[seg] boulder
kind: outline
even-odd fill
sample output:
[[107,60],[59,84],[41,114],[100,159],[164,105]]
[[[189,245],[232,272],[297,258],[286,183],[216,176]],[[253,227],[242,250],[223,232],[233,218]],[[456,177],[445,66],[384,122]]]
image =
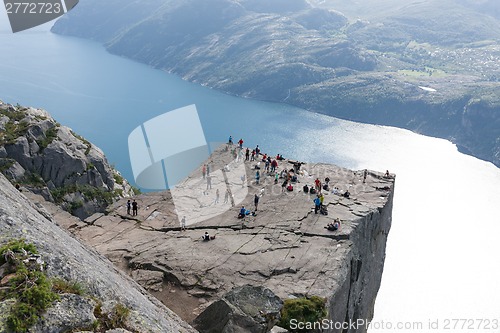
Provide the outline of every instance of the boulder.
[[261,286],[256,286],[247,285],[235,288],[228,293],[220,300],[216,301],[206,308],[194,321],[194,327],[202,333],[230,333],[235,332],[264,333],[269,331],[274,325],[279,318],[279,313],[283,303],[271,290]]
[[76,327],[81,328],[86,328],[91,327],[96,318],[94,315],[95,301],[75,294],[64,294],[60,296],[60,300],[57,302],[50,308],[46,312],[32,329],[33,332],[42,333],[64,333],[75,329]]

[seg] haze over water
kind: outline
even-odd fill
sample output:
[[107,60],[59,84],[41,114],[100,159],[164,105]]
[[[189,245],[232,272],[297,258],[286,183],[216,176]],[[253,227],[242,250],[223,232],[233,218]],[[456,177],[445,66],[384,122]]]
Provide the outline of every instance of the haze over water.
[[[69,126],[101,148],[126,178],[132,180],[127,143],[127,136],[134,128],[153,117],[189,104],[196,104],[209,141],[225,141],[230,134],[237,140],[242,137],[249,146],[261,145],[264,152],[277,153],[307,161],[335,163],[353,169],[389,170],[397,174],[392,226],[387,247],[387,255],[382,284],[377,300],[374,323],[389,322],[393,324],[393,330],[376,329],[370,332],[386,332],[403,331],[395,328],[397,322],[422,322],[422,329],[404,330],[416,332],[460,332],[444,329],[445,319],[500,319],[500,264],[500,243],[497,239],[500,232],[500,170],[491,164],[457,152],[455,146],[444,140],[417,135],[405,130],[347,122],[284,105],[251,101],[228,96],[203,87],[185,82],[176,77],[134,62],[107,54],[101,46],[89,41],[58,36],[43,30],[12,35],[0,14],[0,99],[10,103],[45,108],[62,124]],[[428,321],[440,320],[439,330],[428,330]],[[500,332],[498,327],[483,332]]]

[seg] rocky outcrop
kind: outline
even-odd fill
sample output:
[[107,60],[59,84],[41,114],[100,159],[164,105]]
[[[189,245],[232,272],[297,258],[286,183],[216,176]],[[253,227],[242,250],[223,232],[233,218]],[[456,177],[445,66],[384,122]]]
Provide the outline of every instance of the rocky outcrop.
[[260,333],[268,332],[274,325],[279,317],[280,310],[283,305],[283,301],[270,290],[260,286],[245,285],[241,287],[236,287],[226,294],[219,300],[214,302],[201,313],[194,321],[194,325],[200,332],[213,333],[245,332]]
[[[259,185],[253,181],[253,163],[240,161],[237,167],[230,152],[221,150],[210,157],[212,189],[208,189],[199,169],[178,186],[182,191],[150,193],[135,197],[139,204],[139,214],[135,216],[127,215],[124,200],[109,207],[107,215],[95,215],[84,222],[70,219],[55,206],[47,205],[49,212],[59,224],[107,257],[120,268],[126,271],[165,304],[187,321],[196,323],[197,328],[205,327],[208,318],[216,313],[222,322],[231,323],[213,329],[231,332],[231,327],[244,327],[250,332],[261,332],[263,327],[251,301],[242,304],[229,296],[244,285],[265,287],[282,300],[295,297],[318,296],[326,298],[329,318],[340,323],[371,318],[376,294],[380,285],[385,255],[385,243],[390,229],[394,180],[374,171],[368,171],[366,181],[363,181],[363,172],[355,172],[331,165],[317,164],[304,164],[293,191],[282,192],[281,181],[275,185],[274,176],[263,173]],[[314,195],[302,192],[302,185],[312,185],[316,177],[330,178],[330,188],[338,187],[341,192],[348,190],[351,194],[349,199],[326,190],[323,203],[328,209],[328,215],[315,214],[312,202]],[[258,211],[241,219],[237,218],[240,206],[233,206],[232,200],[224,200],[224,194],[229,185],[232,192],[244,187],[248,194],[241,203],[252,210],[255,193],[260,197]],[[197,216],[186,218],[187,230],[181,231],[176,202],[181,203],[183,211],[188,211],[185,205],[190,203]],[[343,222],[339,231],[329,231],[324,227],[338,217]],[[240,165],[244,168],[249,183],[231,183],[230,179],[240,179]],[[216,239],[204,242],[201,237],[206,231]],[[280,168],[291,168],[292,164],[282,160]],[[217,188],[221,199],[216,203]],[[263,306],[259,304],[259,310],[265,312]]]
[[44,195],[46,199],[55,201],[75,215],[84,218],[98,211],[104,211],[105,207],[118,198],[132,195],[132,188],[116,170],[112,168],[101,150],[68,128],[59,124],[44,110],[11,105],[0,102],[0,170],[11,182],[19,184],[30,190]]
[[279,314],[283,304],[282,300],[272,293],[269,289],[259,286],[246,285],[241,287],[236,287],[225,295],[221,299],[214,302],[203,311],[194,321],[194,326],[198,331],[203,333],[256,332],[264,333],[269,331],[274,325],[279,317]]
[[[55,277],[79,283],[86,291],[83,296],[64,294],[46,312],[30,331],[35,332],[71,332],[92,330],[96,316],[107,312],[118,304],[129,311],[124,328],[116,330],[109,328],[106,332],[196,332],[132,280],[121,273],[106,259],[96,252],[87,248],[59,227],[49,218],[47,212],[31,203],[23,194],[14,188],[4,176],[0,174],[0,247],[12,239],[23,239],[34,244],[45,263],[44,270],[49,277]],[[5,332],[5,318],[13,304],[12,300],[0,298],[0,331]]]

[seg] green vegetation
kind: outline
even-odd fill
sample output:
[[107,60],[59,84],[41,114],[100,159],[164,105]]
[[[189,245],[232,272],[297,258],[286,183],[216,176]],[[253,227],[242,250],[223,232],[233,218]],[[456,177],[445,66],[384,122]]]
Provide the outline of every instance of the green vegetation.
[[136,187],[132,186],[131,185],[132,190],[134,194],[134,195],[138,195],[142,193],[140,189]]
[[87,147],[86,152],[85,150],[85,155],[88,155],[90,152],[92,145],[90,142],[81,136],[72,131],[71,130],[71,134],[76,138],[83,142]]
[[18,122],[22,120],[26,117],[26,114],[21,106],[18,105],[15,109],[16,110],[11,110],[0,108],[0,115],[2,115],[7,117],[13,122]]
[[312,331],[308,329],[300,330],[292,330],[290,327],[290,322],[293,318],[299,322],[312,323],[320,321],[326,317],[327,313],[325,305],[327,299],[316,296],[313,296],[309,298],[298,298],[285,300],[281,313],[281,318],[278,326],[288,329],[291,332],[309,332]]
[[24,184],[31,185],[37,187],[42,187],[46,186],[46,184],[44,180],[43,180],[41,176],[33,172],[28,174],[24,177],[24,178],[22,182]]
[[56,137],[57,139],[58,130],[58,126],[56,126],[49,129],[45,132],[45,138],[36,141],[42,152],[48,145],[53,142]]
[[56,203],[63,203],[65,194],[76,193],[81,193],[87,201],[97,200],[98,201],[105,202],[108,204],[112,204],[116,193],[105,190],[104,188],[99,188],[88,185],[73,184],[51,190],[51,193]]
[[0,159],[0,172],[4,172],[10,168],[15,164],[15,160],[7,158],[3,159]]
[[97,319],[97,321],[94,325],[94,331],[99,332],[116,328],[127,328],[126,321],[130,313],[130,309],[119,303],[117,303],[109,313],[102,312],[102,305],[100,301],[94,310],[94,315]]
[[38,254],[38,252],[36,248],[33,244],[27,243],[23,239],[17,240],[16,239],[9,241],[7,244],[0,247],[0,266],[6,263],[8,261],[7,260],[4,255],[9,250],[15,253],[19,253],[23,251],[24,250],[33,254]]
[[120,175],[118,173],[114,173],[113,176],[116,183],[121,185],[122,183],[123,185],[124,178]]
[[0,264],[8,263],[6,276],[10,275],[8,290],[3,290],[0,294],[0,300],[11,299],[15,299],[16,303],[12,307],[6,321],[7,327],[10,332],[26,332],[28,328],[35,324],[39,317],[59,296],[52,289],[51,281],[47,277],[40,266],[36,261],[27,260],[38,252],[33,244],[28,244],[23,240],[12,240],[8,243],[0,248]]
[[72,294],[81,295],[85,294],[85,290],[81,284],[77,282],[70,282],[60,278],[54,278],[56,279],[52,279],[52,290],[57,293],[60,294]]
[[26,121],[14,122],[12,120],[6,123],[4,127],[4,131],[0,132],[0,145],[4,145],[13,144],[18,137],[25,135],[29,127],[29,125]]
[[82,207],[83,207],[83,202],[81,200],[71,201],[69,208],[69,212],[72,214],[74,214],[76,210]]
[[[11,308],[6,321],[8,333],[20,333],[27,332],[37,321],[42,313],[55,301],[59,300],[59,294],[74,294],[83,296],[86,292],[83,286],[79,283],[58,278],[50,279],[46,276],[41,265],[33,259],[38,252],[35,246],[22,239],[12,239],[7,244],[0,247],[0,266],[7,264],[6,269],[0,279],[8,277],[8,287],[0,289],[0,301],[11,299],[16,301]],[[120,303],[116,304],[109,312],[103,312],[101,300],[95,300],[97,304],[93,312],[97,319],[90,329],[95,332],[104,332],[110,329],[119,328],[126,328],[126,321],[130,313],[129,309]]]

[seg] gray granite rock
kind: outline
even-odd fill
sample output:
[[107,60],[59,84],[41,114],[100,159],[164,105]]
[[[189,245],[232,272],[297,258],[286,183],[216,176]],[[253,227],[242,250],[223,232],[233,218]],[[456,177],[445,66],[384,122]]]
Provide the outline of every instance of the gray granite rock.
[[[87,296],[96,298],[104,302],[113,302],[120,303],[131,310],[129,318],[131,327],[141,332],[196,332],[192,328],[144,290],[139,285],[116,269],[109,261],[98,253],[86,247],[53,222],[47,219],[39,213],[37,207],[27,199],[23,192],[17,191],[4,176],[0,174],[0,244],[4,244],[9,240],[23,238],[28,242],[34,243],[46,263],[46,271],[49,276],[62,278],[68,281],[80,282],[87,291]],[[46,325],[43,331],[55,332],[71,323],[71,313],[76,314],[78,308],[84,309],[88,315],[79,317],[79,322],[86,322],[93,317],[89,313],[91,301],[78,301],[72,306],[55,302],[54,307],[48,310],[48,317],[44,320],[50,320],[54,326]],[[74,295],[62,298],[64,302],[73,300]]]
[[[8,179],[24,184],[28,190],[45,186],[52,190],[59,188],[70,194],[80,194],[79,190],[74,188],[75,185],[89,186],[103,192],[112,193],[115,198],[132,196],[133,192],[131,187],[108,162],[102,151],[80,136],[74,133],[68,128],[59,124],[44,110],[23,107],[0,103],[0,117],[4,128],[7,124],[18,129],[16,133],[17,137],[12,140],[0,139],[0,166],[12,160],[16,163],[8,168],[1,168]],[[76,215],[83,219],[97,212],[103,212],[109,203],[102,194],[91,197],[85,196],[68,196],[63,199],[62,206]],[[115,183],[119,180],[120,184]]]
[[61,333],[73,330],[76,328],[87,328],[92,326],[92,324],[96,319],[93,312],[96,304],[92,299],[73,294],[64,294],[60,296],[60,300],[47,310],[31,330],[32,332],[43,333]]
[[203,333],[211,333],[220,332],[224,333],[235,332],[242,332],[263,333],[267,332],[272,328],[279,318],[279,313],[283,303],[280,298],[274,295],[272,291],[264,287],[258,286],[245,285],[245,286],[235,288],[228,293],[220,300],[214,302],[203,311],[194,321],[194,327]]

